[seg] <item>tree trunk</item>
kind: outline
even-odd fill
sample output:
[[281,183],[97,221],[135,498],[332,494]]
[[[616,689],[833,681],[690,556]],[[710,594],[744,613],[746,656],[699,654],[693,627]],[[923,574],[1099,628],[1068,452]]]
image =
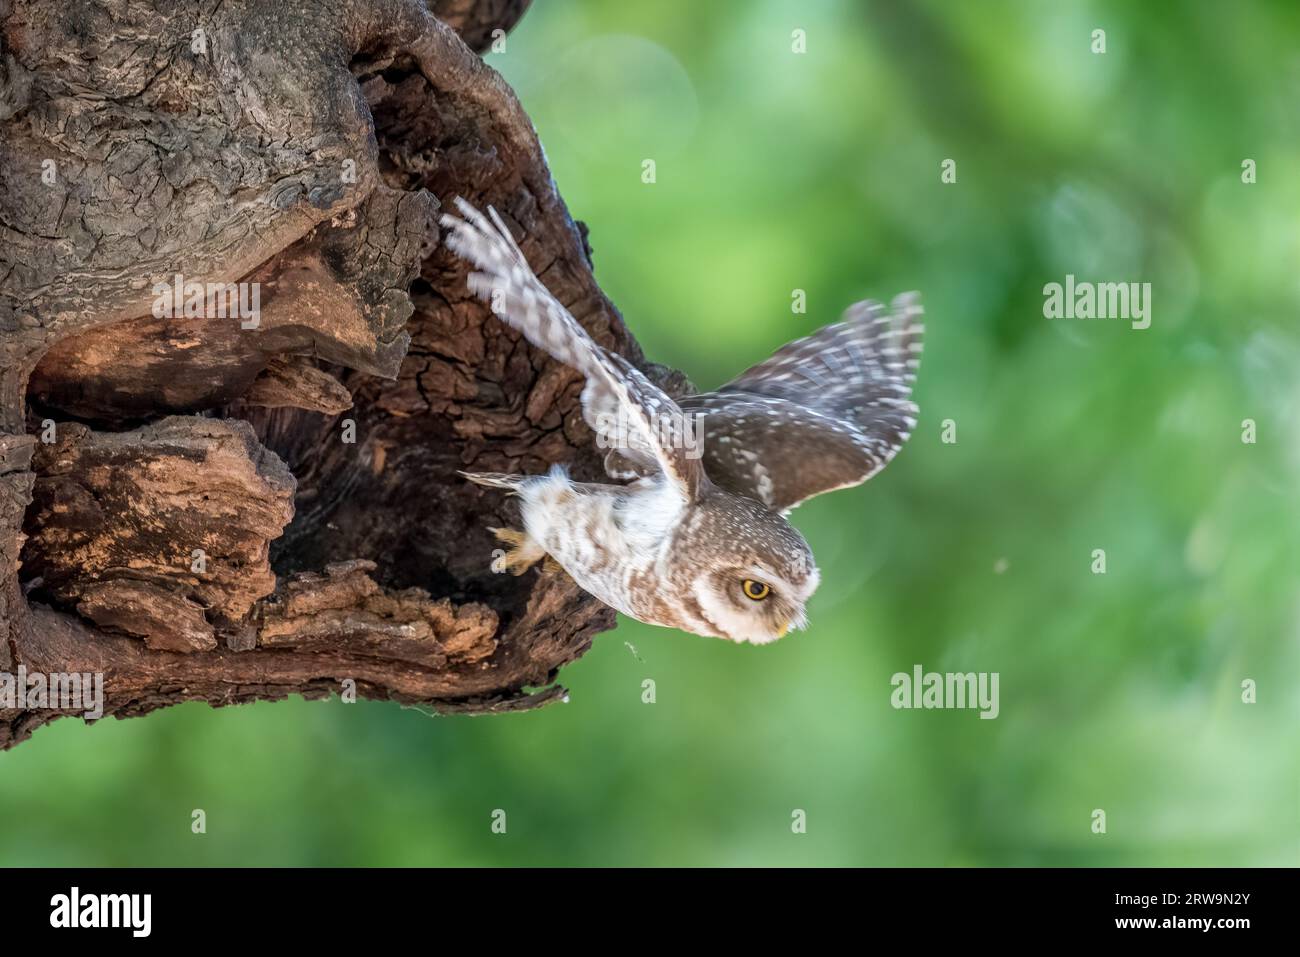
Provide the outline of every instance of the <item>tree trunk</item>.
[[[104,713],[127,718],[187,699],[217,704],[341,692],[427,705],[442,713],[529,709],[564,695],[555,677],[615,616],[558,572],[494,575],[489,527],[517,520],[502,495],[463,482],[457,469],[536,472],[563,461],[584,479],[599,475],[599,462],[578,407],[579,376],[527,346],[466,290],[466,266],[441,246],[436,216],[453,195],[500,210],[539,275],[601,344],[645,365],[621,318],[594,282],[585,236],[558,196],[531,124],[506,83],[475,54],[521,16],[522,0],[348,0],[325,6],[289,0],[231,0],[202,7],[169,0],[0,0],[0,635],[0,672],[103,673]],[[0,703],[0,747],[13,746],[59,710]]]

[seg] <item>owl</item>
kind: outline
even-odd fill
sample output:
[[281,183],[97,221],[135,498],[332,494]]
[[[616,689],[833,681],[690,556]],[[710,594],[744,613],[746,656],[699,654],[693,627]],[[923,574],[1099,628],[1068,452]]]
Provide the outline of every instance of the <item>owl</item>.
[[850,307],[840,322],[787,345],[716,391],[674,400],[624,358],[601,348],[535,276],[511,233],[492,207],[486,216],[458,198],[460,216],[442,216],[448,246],[477,269],[469,275],[470,290],[493,303],[494,312],[532,343],[585,376],[581,411],[604,449],[609,483],[577,483],[558,465],[545,475],[460,473],[475,483],[508,491],[520,499],[523,530],[491,529],[509,548],[500,564],[518,575],[543,558],[560,566],[579,586],[613,608],[639,621],[738,642],[769,643],[806,624],[805,608],[821,577],[809,545],[785,517],[796,505],[817,494],[858,485],[877,473],[893,458],[916,425],[917,408],[910,397],[921,348],[921,309],[914,293],[897,297],[890,312],[869,300]]

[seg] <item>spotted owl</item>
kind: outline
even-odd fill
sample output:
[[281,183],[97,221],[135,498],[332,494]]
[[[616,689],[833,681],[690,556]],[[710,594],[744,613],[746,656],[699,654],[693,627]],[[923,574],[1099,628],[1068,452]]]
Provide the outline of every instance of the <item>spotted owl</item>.
[[458,198],[459,216],[442,216],[448,247],[477,267],[469,276],[470,290],[493,303],[495,313],[537,346],[584,375],[582,413],[604,449],[611,483],[577,483],[559,465],[545,475],[461,473],[478,484],[508,490],[521,500],[523,530],[491,529],[509,548],[502,564],[517,575],[544,558],[561,566],[579,586],[615,609],[637,620],[702,635],[762,644],[806,625],[805,607],[821,578],[809,545],[785,517],[795,506],[816,494],[859,485],[889,463],[916,425],[917,408],[910,396],[921,349],[921,310],[915,293],[897,297],[891,311],[870,300],[850,306],[840,322],[787,345],[717,390],[674,400],[625,359],[601,348],[535,276],[507,227],[491,206],[487,216]]

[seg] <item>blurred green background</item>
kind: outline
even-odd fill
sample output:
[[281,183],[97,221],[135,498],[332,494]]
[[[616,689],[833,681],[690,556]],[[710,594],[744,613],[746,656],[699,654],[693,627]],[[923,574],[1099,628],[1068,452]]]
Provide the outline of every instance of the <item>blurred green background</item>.
[[[489,61],[511,81],[534,120],[571,211],[590,225],[598,278],[648,353],[711,388],[786,341],[833,320],[850,301],[920,289],[928,311],[918,430],[895,462],[866,486],[817,499],[794,513],[824,569],[808,631],[766,648],[741,647],[626,622],[562,675],[572,700],[531,715],[436,719],[392,705],[290,702],[221,710],[188,704],[139,721],[57,722],[0,760],[2,864],[1294,865],[1300,862],[1300,308],[1300,9],[1294,3],[942,3],[542,0]],[[892,709],[890,676],[918,663],[931,670],[1000,672],[1001,715]],[[1082,280],[1152,282],[1153,325],[1043,318],[1043,287],[1070,272]],[[207,834],[190,834],[191,809],[207,811]],[[792,289],[807,290],[807,315],[791,313]],[[1093,548],[1106,549],[1107,574],[1091,573]],[[1257,161],[1258,183],[1241,183],[1244,158]],[[507,834],[491,833],[493,809],[507,811]],[[1091,833],[1094,808],[1107,811],[1107,834]],[[1245,678],[1258,682],[1258,703],[1241,702]],[[940,182],[943,160],[956,160],[957,183]],[[807,53],[791,52],[793,29],[806,30]],[[655,160],[657,183],[641,183],[642,160]],[[1093,29],[1106,30],[1106,53],[1091,53]],[[791,833],[794,809],[807,812],[807,833]],[[1245,418],[1257,422],[1257,444],[1241,442]],[[656,703],[641,702],[644,679],[656,681]],[[956,444],[940,441],[945,419],[956,422]]]

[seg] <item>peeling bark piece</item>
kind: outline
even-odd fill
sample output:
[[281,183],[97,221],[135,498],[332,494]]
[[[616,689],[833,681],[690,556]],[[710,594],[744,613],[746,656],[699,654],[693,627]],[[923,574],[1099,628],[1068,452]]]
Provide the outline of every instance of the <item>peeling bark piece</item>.
[[165,415],[197,411],[230,401],[245,393],[267,365],[267,355],[251,347],[257,333],[240,330],[238,319],[146,318],[128,320],[63,339],[48,350],[31,374],[27,391],[42,413],[56,417],[66,414],[114,428]]
[[77,606],[78,612],[104,628],[123,631],[144,639],[150,649],[185,652],[204,651],[216,647],[215,629],[205,618],[203,608],[188,599],[146,582],[116,579],[86,587]]
[[244,395],[244,401],[250,405],[270,408],[291,407],[335,415],[352,407],[352,396],[338,380],[305,358],[273,360]]
[[436,668],[454,664],[470,664],[491,656],[496,647],[497,614],[483,604],[471,603],[455,606],[446,598],[434,600],[423,589],[413,588],[387,593],[369,577],[376,564],[367,560],[328,565],[325,576],[306,572],[290,580],[264,608],[259,640],[261,647],[348,651],[370,656],[408,661]]
[[434,196],[425,190],[401,191],[380,184],[357,208],[337,216],[253,271],[247,279],[260,284],[262,311],[259,329],[262,350],[318,356],[349,368],[390,379],[396,376],[410,340],[405,327],[413,309],[407,290],[436,231],[434,223],[439,206]]
[[151,585],[183,602],[188,600],[218,624],[242,620],[257,599],[272,592],[276,580],[268,561],[269,545],[292,517],[293,478],[281,461],[259,444],[251,428],[243,422],[175,417],[130,432],[105,434],[73,422],[57,426],[57,442],[36,447],[34,505],[28,516],[25,578],[40,579],[40,593],[72,606],[86,599],[96,621],[106,622],[111,616],[105,605],[111,594],[129,595],[141,607],[113,620],[115,626],[152,638],[159,647],[206,645],[182,610],[172,628],[160,597],[148,588],[111,592],[99,587],[110,582]]

